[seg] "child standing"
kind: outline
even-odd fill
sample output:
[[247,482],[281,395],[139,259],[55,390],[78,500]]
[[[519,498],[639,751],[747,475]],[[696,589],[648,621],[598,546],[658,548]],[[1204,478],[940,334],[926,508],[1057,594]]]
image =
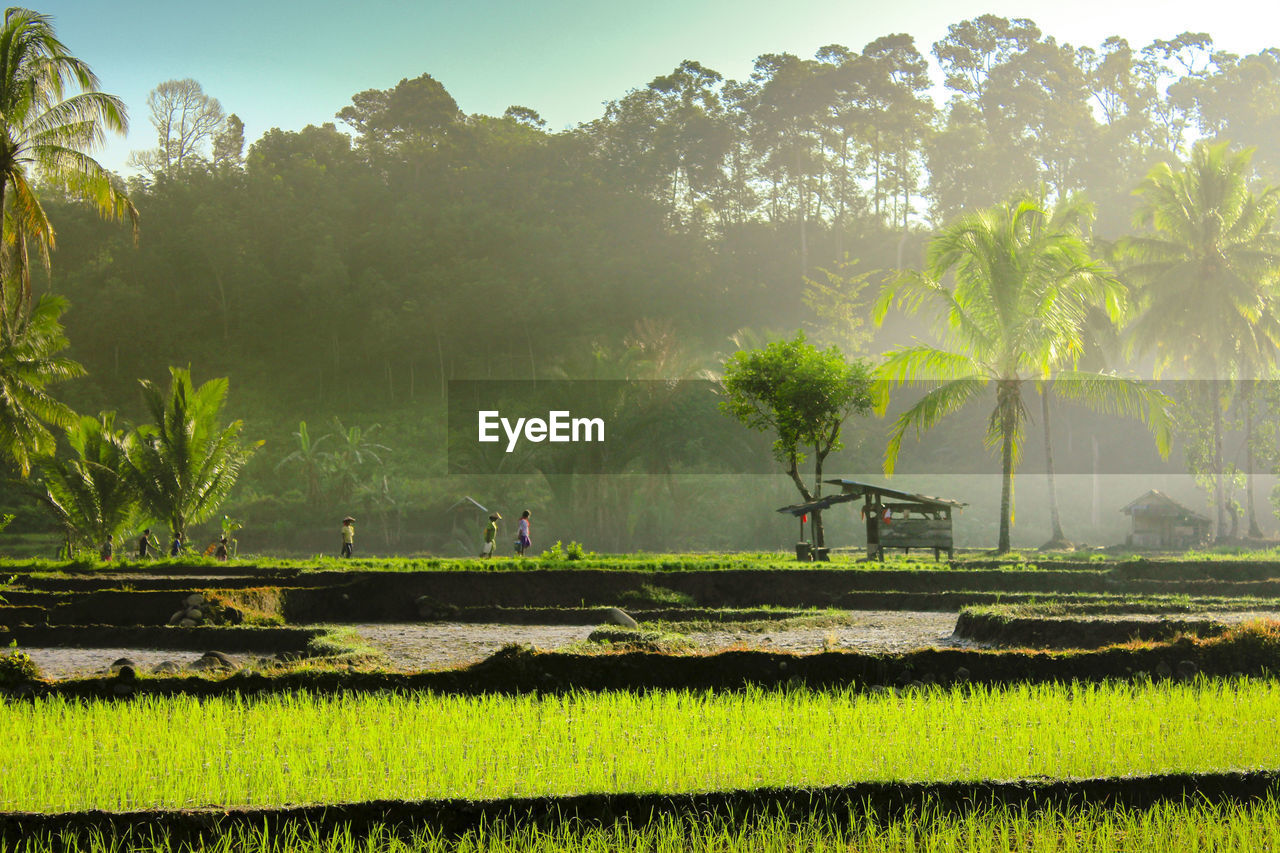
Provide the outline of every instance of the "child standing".
[[523,556],[531,544],[530,510],[524,510],[519,521],[518,526],[516,542],[516,551],[518,555]]

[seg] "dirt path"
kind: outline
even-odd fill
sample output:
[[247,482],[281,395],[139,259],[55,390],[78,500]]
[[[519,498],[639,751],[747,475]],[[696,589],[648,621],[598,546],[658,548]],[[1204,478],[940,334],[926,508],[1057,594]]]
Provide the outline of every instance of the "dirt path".
[[[149,674],[162,662],[170,661],[183,670],[201,658],[202,652],[150,649],[34,647],[20,649],[32,657],[44,677],[57,680],[106,674],[115,661],[125,658],[133,662],[138,673]],[[244,666],[254,660],[257,656],[242,654],[227,654],[237,666]]]
[[[901,652],[924,647],[968,645],[951,637],[957,616],[951,613],[894,611],[862,611],[852,614],[854,624],[833,628],[807,628],[760,633],[721,631],[693,633],[686,635],[700,650],[709,651],[726,648],[754,648],[802,653],[822,651],[829,643],[834,649],[868,652]],[[482,660],[508,643],[525,643],[550,651],[585,639],[594,629],[590,626],[483,625],[447,623],[350,624],[369,644],[383,651],[396,669],[419,670],[464,665]]]
[[[370,645],[385,653],[390,667],[401,670],[427,670],[469,665],[484,659],[508,643],[522,643],[551,651],[586,639],[594,627],[439,623],[381,623],[349,625]],[[956,617],[951,613],[883,611],[866,611],[853,614],[854,624],[835,628],[811,628],[758,633],[719,631],[688,634],[699,650],[712,651],[725,648],[755,648],[802,653],[821,651],[829,644],[832,648],[870,652],[898,652],[924,647],[962,644],[951,639]],[[44,648],[25,648],[47,678],[60,679],[97,675],[108,671],[111,664],[122,657],[132,660],[140,673],[149,673],[159,664],[169,660],[184,668],[198,659],[201,652],[147,649],[103,648]],[[251,663],[258,655],[231,654],[231,658],[240,666]]]
[[[808,628],[759,632],[712,631],[687,634],[700,651],[731,648],[813,653],[829,648],[870,653],[898,653],[926,647],[957,647],[977,645],[952,637],[956,617],[954,613],[895,611],[858,611],[850,614],[852,624],[831,628]],[[427,670],[469,665],[484,659],[508,643],[528,644],[544,650],[555,650],[586,639],[594,627],[440,623],[382,623],[344,625],[356,631],[368,644],[386,654],[389,667],[400,670]],[[200,652],[145,649],[98,648],[90,649],[52,648],[26,648],[47,678],[60,679],[104,673],[118,658],[130,658],[144,674],[163,661],[171,661],[184,668],[199,658]],[[1211,618],[1232,624],[1258,618],[1278,618],[1274,612],[1186,614],[1183,618]],[[251,663],[258,655],[228,655],[240,666]]]

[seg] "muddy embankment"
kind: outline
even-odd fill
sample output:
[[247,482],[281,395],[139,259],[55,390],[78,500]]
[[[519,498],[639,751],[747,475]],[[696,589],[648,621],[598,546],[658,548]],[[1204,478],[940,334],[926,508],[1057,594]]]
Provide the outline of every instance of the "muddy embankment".
[[116,813],[95,811],[49,814],[0,811],[0,839],[9,845],[35,838],[56,838],[63,844],[97,835],[126,843],[153,844],[159,835],[172,845],[205,843],[237,828],[277,833],[290,828],[325,834],[345,831],[358,838],[386,829],[427,830],[448,838],[485,828],[536,826],[548,828],[569,824],[608,826],[623,823],[638,827],[668,817],[737,822],[778,815],[797,821],[824,815],[839,824],[869,815],[885,820],[926,809],[935,814],[967,813],[1002,806],[1026,811],[1087,805],[1141,809],[1164,803],[1239,804],[1261,801],[1280,793],[1280,774],[1268,771],[1118,777],[1053,781],[1035,780],[959,782],[870,782],[819,788],[770,788],[682,794],[592,794],[478,801],[460,800],[388,801],[270,808],[209,808],[185,810],[156,810]]
[[[673,655],[650,652],[591,654],[543,652],[513,645],[468,668],[412,673],[343,670],[272,673],[239,672],[221,679],[150,677],[130,682],[127,696],[174,696],[253,695],[299,691],[323,693],[407,691],[420,690],[456,695],[544,693],[552,694],[576,691],[639,691],[659,689],[724,690],[792,688],[882,690],[895,688],[928,689],[934,686],[1179,678],[1185,680],[1202,676],[1273,676],[1280,672],[1280,651],[1274,637],[1246,632],[1208,641],[1182,637],[1172,643],[1087,650],[1039,652],[933,648],[898,654],[831,652],[805,655],[763,651],[729,651],[705,655]],[[95,678],[32,684],[19,689],[22,698],[50,695],[91,699],[120,699],[116,679]]]
[[1194,570],[1177,568],[1175,577],[1151,577],[1156,571],[1127,564],[1108,570],[1081,567],[1036,571],[1021,569],[885,570],[870,568],[672,571],[547,568],[493,571],[352,572],[260,572],[237,566],[238,576],[164,575],[141,577],[82,576],[65,578],[19,577],[16,587],[6,594],[10,608],[0,624],[164,624],[185,593],[200,592],[222,598],[233,606],[265,588],[277,591],[272,613],[294,624],[325,622],[400,622],[430,618],[454,621],[522,621],[503,611],[540,608],[553,624],[575,624],[578,619],[594,622],[599,609],[618,605],[632,611],[688,607],[739,610],[766,608],[817,608],[958,611],[961,607],[1051,594],[1280,596],[1280,581],[1261,577],[1273,569],[1237,570],[1238,580],[1198,577]]
[[321,630],[295,627],[241,626],[232,627],[202,626],[183,628],[141,625],[125,626],[103,625],[52,626],[37,625],[0,628],[0,647],[6,647],[15,640],[20,648],[66,647],[87,648],[123,648],[197,651],[213,649],[229,652],[250,652],[268,654],[305,651],[312,639],[322,634]]

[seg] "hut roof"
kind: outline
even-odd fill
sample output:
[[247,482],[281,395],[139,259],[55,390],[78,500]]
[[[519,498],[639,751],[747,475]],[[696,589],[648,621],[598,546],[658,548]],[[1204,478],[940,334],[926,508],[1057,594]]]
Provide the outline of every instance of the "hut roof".
[[806,515],[816,510],[826,510],[835,504],[842,503],[856,499],[860,495],[846,494],[834,494],[811,502],[783,507],[778,509],[778,513],[788,513],[794,516]]
[[843,493],[851,495],[856,498],[868,494],[877,495],[908,503],[915,503],[928,506],[943,507],[962,507],[968,505],[964,502],[903,491],[847,479],[833,479],[824,481],[829,484],[841,486]]
[[1179,518],[1204,524],[1213,524],[1210,518],[1187,507],[1160,491],[1153,489],[1123,507],[1120,511],[1130,515],[1145,514],[1168,517]]
[[829,484],[842,486],[842,493],[823,497],[811,502],[778,508],[777,512],[798,516],[810,513],[816,510],[825,510],[836,504],[856,500],[867,494],[874,494],[897,502],[929,508],[948,507],[962,507],[968,505],[959,501],[916,494],[846,479],[834,479],[823,481]]
[[460,510],[474,510],[487,514],[489,510],[469,496],[466,496],[449,507],[445,512],[452,512]]

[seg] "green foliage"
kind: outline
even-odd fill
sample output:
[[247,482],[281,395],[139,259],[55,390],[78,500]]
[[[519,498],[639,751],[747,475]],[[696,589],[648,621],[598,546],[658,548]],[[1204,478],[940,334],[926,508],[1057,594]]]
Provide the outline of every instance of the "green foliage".
[[1280,274],[1280,236],[1274,229],[1280,201],[1280,187],[1268,186],[1255,193],[1250,188],[1252,151],[1232,151],[1226,143],[1196,143],[1187,162],[1177,169],[1165,162],[1155,166],[1135,192],[1142,201],[1134,222],[1146,232],[1126,239],[1118,246],[1127,277],[1136,285],[1138,314],[1129,328],[1139,349],[1154,354],[1161,367],[1176,367],[1195,378],[1246,377],[1274,362],[1280,342],[1280,307],[1270,286]]
[[[1168,445],[1163,395],[1136,381],[1074,370],[1084,348],[1085,319],[1089,306],[1104,306],[1110,318],[1120,319],[1125,292],[1112,271],[1092,258],[1086,237],[1094,209],[1075,197],[1050,206],[1044,198],[1022,195],[994,207],[955,220],[930,241],[924,270],[906,272],[883,290],[875,311],[880,323],[894,304],[910,313],[929,312],[942,345],[909,346],[887,353],[877,372],[888,388],[916,379],[936,383],[895,420],[885,452],[884,473],[892,475],[905,434],[924,432],[995,387],[995,404],[988,421],[987,446],[1000,450],[1003,480],[998,551],[1009,552],[1013,518],[1012,477],[1020,459],[1027,410],[1024,400],[1025,386],[1056,376],[1055,390],[1103,411],[1138,413],[1151,423],[1163,451]],[[888,405],[887,395],[880,400],[881,410]]]
[[[0,333],[9,339],[18,333],[31,298],[27,251],[33,247],[46,262],[55,236],[33,182],[37,179],[91,204],[104,216],[137,218],[137,211],[118,187],[113,175],[85,153],[100,143],[106,130],[123,134],[127,131],[126,107],[119,98],[97,91],[98,79],[86,63],[72,55],[55,35],[51,17],[22,8],[7,8],[0,32],[0,66],[7,70],[0,78],[0,187],[0,236]],[[63,98],[71,86],[81,89],[79,94]],[[25,476],[27,468],[22,456],[17,459]],[[7,367],[0,360],[0,373]]]
[[873,277],[879,278],[880,273],[873,271],[855,272],[859,261],[845,258],[839,260],[829,268],[818,267],[816,271],[822,278],[806,277],[802,300],[818,319],[814,326],[818,340],[827,340],[846,353],[863,353],[873,337],[873,330],[869,322],[872,300],[866,291],[871,285]]
[[[594,651],[590,645],[603,647],[608,651],[620,652],[640,651],[673,654],[692,651],[695,645],[684,635],[665,630],[655,630],[651,628],[629,628],[612,625],[604,625],[594,629],[587,637],[585,651]],[[577,647],[570,647],[567,652],[577,651]]]
[[1134,221],[1147,232],[1124,240],[1118,250],[1127,263],[1126,274],[1135,285],[1139,311],[1129,330],[1138,350],[1155,355],[1158,369],[1173,367],[1188,376],[1209,381],[1212,400],[1203,408],[1208,417],[1199,421],[1207,427],[1188,461],[1193,471],[1210,485],[1216,516],[1216,538],[1228,536],[1225,518],[1229,505],[1227,482],[1233,475],[1223,455],[1222,378],[1251,379],[1269,374],[1280,351],[1280,306],[1274,286],[1280,278],[1280,237],[1275,228],[1280,202],[1280,187],[1267,186],[1255,192],[1250,188],[1252,151],[1231,151],[1227,143],[1196,143],[1187,162],[1176,170],[1167,162],[1154,167],[1136,191],[1142,201]]
[[638,590],[628,590],[619,596],[624,601],[641,602],[647,604],[688,607],[696,606],[697,602],[693,596],[686,593],[660,586],[646,583],[641,585]]
[[118,544],[121,533],[131,528],[137,516],[138,492],[128,469],[127,454],[137,437],[115,427],[115,412],[103,412],[98,417],[82,416],[66,429],[66,438],[74,455],[64,459],[48,458],[39,464],[39,478],[32,486],[32,491],[63,530],[67,545],[73,551],[81,550],[95,553],[107,538]]
[[210,380],[197,388],[193,386],[189,369],[170,368],[171,382],[167,392],[148,381],[143,381],[144,398],[153,422],[139,428],[139,435],[127,454],[131,475],[147,511],[168,523],[173,533],[184,538],[188,524],[200,522],[214,515],[234,484],[245,462],[262,442],[246,447],[240,442],[242,423],[238,420],[224,426],[219,421],[229,385],[227,378]]
[[0,459],[12,463],[24,479],[29,473],[35,457],[52,455],[57,441],[48,426],[68,428],[74,423],[75,414],[68,406],[53,397],[48,386],[84,375],[84,369],[78,362],[56,355],[69,346],[59,319],[69,306],[65,299],[44,294],[30,311],[23,311],[21,290],[0,288],[0,302],[5,306],[0,318],[0,398],[5,402],[0,408]]
[[543,551],[540,558],[548,562],[577,561],[594,559],[598,556],[593,552],[586,551],[581,543],[572,540],[566,546],[558,539],[553,545]]
[[39,669],[30,656],[18,649],[16,641],[12,641],[8,650],[0,654],[0,685],[8,686],[24,683],[39,678]]
[[327,435],[312,439],[305,420],[299,422],[298,430],[293,433],[298,448],[277,463],[276,470],[291,466],[301,468],[306,486],[306,495],[311,502],[318,502],[322,497],[321,478],[328,456],[319,450],[320,445],[332,436]]
[[[842,448],[841,429],[850,414],[867,414],[872,408],[870,369],[864,361],[849,362],[835,346],[822,351],[807,343],[802,331],[792,340],[777,341],[760,350],[737,352],[726,361],[722,383],[726,396],[720,408],[752,430],[774,433],[773,454],[782,462],[805,502],[821,494],[823,462],[829,454]],[[806,485],[798,471],[808,449],[815,456],[812,486]],[[820,511],[813,514],[816,543],[823,544],[823,533]]]
[[721,405],[722,409],[751,429],[776,434],[773,449],[776,458],[793,469],[805,459],[805,449],[810,447],[819,459],[842,447],[840,440],[841,426],[852,413],[867,414],[871,407],[869,369],[863,361],[848,362],[835,346],[824,351],[806,343],[802,332],[794,340],[773,342],[763,349],[736,353],[725,363],[723,382],[727,398]]

